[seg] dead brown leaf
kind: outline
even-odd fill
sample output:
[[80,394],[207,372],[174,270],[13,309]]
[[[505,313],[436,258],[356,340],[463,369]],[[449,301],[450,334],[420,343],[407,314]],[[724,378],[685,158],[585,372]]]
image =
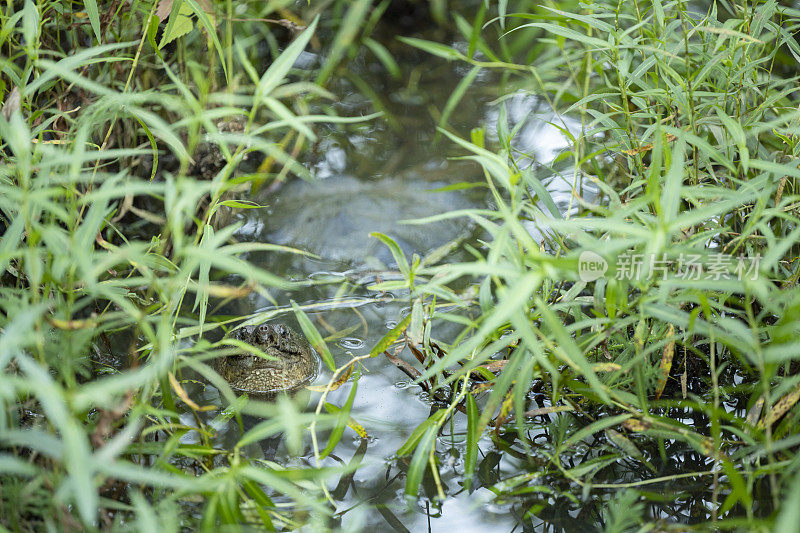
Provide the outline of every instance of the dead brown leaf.
[[[422,375],[419,371],[396,355],[391,355],[388,351],[384,351],[384,355],[399,369],[409,377],[414,380],[418,379]],[[427,392],[429,392],[429,385],[425,382],[420,382],[419,385]]]
[[748,412],[746,419],[747,423],[752,426],[756,426],[758,422],[765,400],[763,394],[755,403],[752,407]]
[[209,411],[215,409],[215,406],[211,405],[201,407],[192,400],[191,400],[186,392],[172,373],[173,372],[168,372],[168,378],[173,390],[183,402],[187,404],[193,411]]
[[[161,0],[159,3],[155,14],[159,18],[160,22],[164,22],[169,16],[172,11],[174,0]],[[209,0],[196,0],[201,9],[208,14],[214,14],[214,9]]]
[[794,406],[800,398],[800,384],[791,391],[778,400],[767,413],[765,417],[759,422],[758,427],[763,429],[764,427],[772,425]]
[[321,385],[307,386],[306,389],[312,391],[316,392],[333,391],[337,389],[347,382],[352,374],[353,370],[353,365],[350,365],[337,380],[333,382],[330,386],[326,385]]
[[21,101],[21,97],[18,89],[15,85],[6,98],[4,103],[0,112],[6,120],[10,120],[12,114],[20,109]]
[[594,372],[609,372],[621,370],[622,366],[616,363],[608,362],[604,362],[602,363],[597,363],[591,366]]
[[[626,155],[633,156],[645,152],[652,150],[654,146],[653,142],[640,147],[637,149],[623,150],[620,152]],[[677,139],[677,137],[671,134],[666,134],[666,142],[671,142]]]
[[506,395],[500,409],[500,411],[495,421],[494,432],[497,433],[499,429],[508,418],[512,408],[513,402],[513,391],[509,391]]
[[112,429],[112,425],[126,414],[129,410],[133,400],[133,395],[132,390],[128,392],[120,405],[113,409],[107,410],[102,408],[98,409],[100,416],[96,427],[90,438],[91,442],[95,449],[103,447],[107,438],[111,435]]
[[635,432],[642,432],[650,429],[652,427],[649,423],[633,418],[629,418],[622,423],[622,426],[630,431]]
[[97,327],[97,322],[91,319],[75,320],[65,320],[49,317],[45,317],[46,321],[55,327],[62,330],[71,331],[86,329],[93,329]]

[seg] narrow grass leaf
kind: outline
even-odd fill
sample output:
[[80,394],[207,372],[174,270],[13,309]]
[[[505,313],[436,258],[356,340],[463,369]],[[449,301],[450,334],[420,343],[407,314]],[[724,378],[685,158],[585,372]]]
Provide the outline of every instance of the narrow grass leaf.
[[562,452],[565,451],[578,442],[596,433],[620,424],[631,418],[631,414],[624,414],[615,416],[602,418],[580,429],[567,438],[564,442],[559,445],[559,448]]
[[680,138],[672,151],[672,160],[666,176],[666,182],[663,189],[661,199],[661,208],[663,215],[665,224],[669,225],[676,217],[679,209],[685,168],[684,163],[685,141]]
[[588,381],[592,391],[598,395],[603,401],[609,402],[610,400],[605,387],[598,379],[592,367],[571,336],[564,327],[562,323],[550,309],[538,297],[536,300],[537,308],[541,313],[544,320],[552,332],[558,343],[555,353],[557,356],[581,372]]
[[319,15],[278,57],[263,74],[256,89],[256,102],[262,96],[269,95],[283,81],[290,69],[304,49],[313,35],[319,20]]
[[325,448],[320,454],[320,458],[325,458],[333,451],[340,440],[347,425],[357,389],[358,381],[361,373],[357,370],[353,380],[350,392],[345,403],[341,409],[330,404],[325,404],[326,410],[333,412],[336,416],[336,424],[329,437],[328,442]]
[[386,333],[370,352],[370,357],[376,357],[388,349],[391,345],[395,343],[409,326],[413,316],[409,314],[393,327],[390,331]]
[[405,456],[412,452],[417,446],[420,440],[428,431],[433,426],[437,431],[442,418],[448,413],[445,409],[440,409],[433,414],[415,429],[403,445],[397,450],[396,455],[400,457]]
[[722,123],[732,137],[738,148],[740,160],[746,173],[749,169],[749,151],[747,145],[745,133],[740,123],[729,116],[719,106],[715,106],[715,112]]
[[320,85],[324,85],[339,64],[348,48],[352,45],[359,31],[363,26],[368,11],[372,3],[372,0],[355,0],[349,4],[348,10],[340,24],[339,30],[335,36],[328,55],[319,73],[316,78],[316,83]]
[[464,55],[449,46],[434,42],[416,38],[404,37],[397,37],[401,42],[420,49],[431,54],[448,60],[459,59],[466,59]]
[[467,491],[471,493],[473,478],[477,462],[478,448],[478,440],[482,430],[479,424],[479,420],[480,416],[477,404],[472,394],[468,393],[466,401],[467,407],[467,432],[465,456],[464,467],[464,486]]
[[394,58],[388,50],[383,45],[371,38],[368,37],[363,40],[365,46],[367,46],[383,65],[391,76],[396,79],[399,79],[401,75],[401,71],[399,66]]
[[398,267],[406,280],[410,280],[410,275],[411,273],[409,264],[403,251],[397,243],[390,237],[384,234],[376,232],[372,232],[369,236],[377,238],[387,246],[392,254]]
[[437,437],[439,428],[438,424],[429,424],[416,446],[408,468],[405,489],[405,495],[415,498],[418,496],[419,486],[421,482]]
[[[441,118],[439,119],[438,128],[443,129],[447,127],[449,118],[458,106],[469,88],[474,82],[481,70],[481,67],[475,66],[461,79],[456,87],[450,95],[442,111]],[[441,132],[437,130],[436,137],[438,138]]]
[[660,398],[666,385],[672,366],[675,345],[674,334],[674,325],[670,324],[667,331],[666,336],[668,342],[664,349],[659,365],[659,376],[655,392],[656,399]]
[[292,308],[304,334],[311,344],[314,349],[319,353],[326,365],[331,371],[335,371],[335,363],[332,355],[326,343],[305,312],[292,300],[291,302]]

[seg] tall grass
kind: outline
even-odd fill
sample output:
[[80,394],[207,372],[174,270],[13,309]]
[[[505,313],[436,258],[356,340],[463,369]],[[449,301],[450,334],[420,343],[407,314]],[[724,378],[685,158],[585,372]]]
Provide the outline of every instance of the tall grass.
[[[67,3],[7,3],[0,19],[0,92],[6,96],[0,124],[0,222],[3,226],[0,250],[0,524],[14,530],[109,528],[168,530],[250,522],[277,529],[304,522],[320,525],[329,515],[320,484],[336,470],[261,464],[242,455],[243,446],[285,432],[290,450],[298,454],[299,438],[311,422],[326,429],[336,418],[301,414],[291,402],[245,402],[209,367],[209,360],[231,352],[230,343],[210,341],[232,326],[230,319],[209,316],[211,308],[255,292],[271,299],[271,292],[297,286],[241,258],[248,252],[301,253],[290,248],[230,240],[235,227],[209,224],[217,210],[258,207],[225,194],[244,185],[309,173],[297,160],[307,142],[316,140],[313,124],[354,120],[310,113],[309,106],[332,95],[310,81],[315,72],[294,69],[295,62],[314,36],[319,16],[289,43],[275,44],[273,56],[258,49],[256,39],[231,40],[232,23],[215,28],[195,2],[189,2],[198,29],[160,48],[154,37],[171,32],[171,20],[157,31],[156,4],[84,3],[85,12],[63,13]],[[224,410],[212,421],[202,417],[209,407],[195,404],[181,385],[190,368],[220,389]],[[250,427],[232,450],[216,450],[210,440],[219,423],[246,413],[271,421]],[[221,158],[220,170],[208,181],[197,177],[191,157],[201,143],[216,146]],[[260,3],[254,17],[264,17],[285,6],[285,2]],[[218,122],[244,117],[242,132],[219,130]],[[247,155],[261,162],[256,171],[236,170]],[[242,318],[260,321],[285,309]],[[341,57],[321,65],[333,69]]]
[[[473,20],[450,13],[465,47],[405,38],[404,43],[472,66],[439,116],[442,127],[483,69],[497,73],[502,94],[526,92],[546,102],[555,116],[578,120],[579,130],[559,123],[571,146],[551,162],[524,163],[500,97],[496,140],[482,130],[440,133],[483,169],[490,207],[443,214],[435,218],[468,217],[485,230],[485,239],[464,247],[471,261],[435,256],[408,259],[390,237],[378,235],[393,251],[404,280],[380,282],[374,288],[410,293],[410,313],[368,353],[373,357],[405,345],[424,363],[417,380],[431,390],[433,412],[396,452],[407,496],[441,503],[459,491],[485,487],[527,527],[573,528],[589,522],[612,531],[699,527],[791,531],[796,525],[800,397],[797,355],[798,290],[797,44],[793,36],[800,13],[771,1],[734,5],[720,1],[701,13],[681,2],[637,2],[532,6],[530,2],[480,4]],[[399,70],[385,47],[369,36],[387,4],[333,2],[330,17],[319,17],[289,43],[263,21],[284,18],[287,1],[247,4],[243,14],[225,1],[212,19],[195,0],[185,0],[193,30],[172,39],[181,11],[158,24],[154,3],[83,3],[85,11],[72,13],[60,2],[6,4],[0,20],[0,89],[6,103],[0,123],[0,224],[0,524],[13,530],[119,528],[168,530],[253,525],[271,529],[332,528],[335,502],[325,483],[354,469],[321,467],[348,425],[356,387],[343,406],[305,414],[289,401],[261,402],[236,397],[208,362],[231,351],[220,335],[235,323],[212,310],[254,292],[272,301],[274,292],[298,286],[243,259],[247,252],[303,253],[289,248],[230,240],[236,227],[211,224],[216,211],[254,207],[225,193],[308,172],[301,163],[304,148],[316,139],[314,123],[350,120],[317,114],[329,82],[343,75],[381,107],[381,98],[345,66],[363,43],[393,75]],[[294,467],[248,458],[245,447],[281,433],[293,454],[310,434],[316,463]],[[576,186],[590,182],[603,193],[597,203],[574,195],[570,212],[562,214],[543,183],[557,173]],[[294,66],[321,23],[335,26],[327,57],[312,71]],[[211,419],[184,387],[197,374],[219,389],[224,410]],[[214,447],[213,428],[246,415],[261,417],[229,450]],[[196,177],[191,158],[203,143],[217,145],[223,164],[209,181]],[[455,467],[457,483],[443,482],[444,440],[464,442]],[[586,256],[611,265],[605,275],[588,281]],[[638,279],[627,277],[622,258],[646,257]],[[301,306],[291,310],[332,365]],[[689,258],[714,272],[708,279],[685,276]],[[254,323],[290,310],[277,309],[239,318]],[[757,266],[744,274],[719,254]],[[335,370],[334,378],[358,379],[349,365]],[[244,117],[241,133],[217,125]],[[333,429],[326,447],[317,442],[317,429]],[[463,328],[454,338],[442,338],[453,323]],[[444,20],[443,2],[433,2],[435,15]]]
[[[452,322],[465,325],[462,334],[450,344],[437,341],[447,355],[424,345],[428,365],[419,379],[454,388],[451,402],[425,422],[403,450],[413,455],[405,491],[416,496],[425,469],[435,468],[435,436],[447,431],[449,417],[466,418],[465,488],[475,487],[476,462],[490,445],[507,452],[524,474],[497,482],[492,488],[499,501],[518,501],[523,523],[549,523],[554,506],[581,507],[573,494],[597,495],[581,512],[612,528],[615,500],[602,516],[602,495],[626,489],[625,505],[649,501],[649,509],[634,504],[626,528],[660,519],[685,525],[711,520],[715,529],[762,528],[791,523],[796,495],[800,377],[797,373],[798,289],[797,103],[798,46],[793,36],[799,12],[770,1],[735,5],[715,3],[702,13],[682,2],[656,1],[565,6],[553,4],[490,19],[482,8],[473,23],[460,23],[469,51],[411,38],[405,41],[437,56],[503,72],[509,91],[524,91],[547,102],[554,116],[580,120],[580,131],[561,128],[571,147],[554,160],[523,167],[501,99],[497,143],[488,146],[480,129],[467,140],[445,131],[483,170],[495,209],[441,215],[470,218],[487,230],[487,243],[469,262],[420,268],[413,272],[412,297],[437,332],[437,323]],[[576,212],[559,212],[542,181],[556,173],[574,183]],[[599,280],[581,280],[581,259],[589,251],[611,266]],[[591,204],[580,197],[580,185],[591,182],[602,191],[602,201]],[[477,297],[447,288],[463,277],[478,285]],[[644,259],[638,279],[631,279],[623,261],[626,255]],[[699,280],[685,274],[690,256],[707,268]],[[679,511],[678,500],[695,501],[691,515]],[[507,360],[498,372],[488,364],[499,357]],[[533,227],[546,236],[540,243],[530,235]],[[445,304],[456,304],[461,311],[438,311]],[[685,478],[696,479],[702,488],[686,486]],[[491,389],[476,403],[472,393]],[[492,444],[479,438],[489,427]],[[739,255],[749,272],[737,270]]]

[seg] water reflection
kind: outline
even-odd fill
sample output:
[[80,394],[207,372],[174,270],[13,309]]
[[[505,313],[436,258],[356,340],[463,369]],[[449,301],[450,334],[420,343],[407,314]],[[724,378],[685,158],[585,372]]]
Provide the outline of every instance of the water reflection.
[[[519,168],[525,168],[534,163],[548,165],[561,153],[571,147],[565,131],[577,137],[581,128],[580,121],[570,117],[555,113],[547,102],[539,96],[520,91],[498,99],[487,113],[485,121],[488,129],[495,137],[499,137],[500,128],[510,131],[516,130],[511,142]],[[507,122],[504,126],[498,123],[504,114]]]
[[[435,144],[435,121],[428,115],[428,105],[441,110],[454,87],[469,69],[422,55],[404,65],[415,72],[394,85],[383,76],[372,76],[370,66],[355,62],[351,66],[382,95],[392,117],[324,133],[308,165],[316,182],[293,181],[256,199],[269,208],[239,214],[244,223],[238,238],[293,246],[317,255],[313,257],[275,252],[253,254],[248,258],[275,274],[314,281],[316,285],[275,295],[255,295],[238,303],[244,315],[286,305],[290,299],[310,306],[306,311],[327,343],[338,367],[376,345],[410,303],[407,292],[379,293],[368,288],[375,281],[399,278],[389,249],[368,234],[376,231],[392,236],[409,259],[415,253],[423,256],[448,242],[461,239],[477,244],[475,229],[467,219],[444,220],[428,226],[406,226],[399,221],[430,216],[465,207],[485,207],[485,198],[456,191],[430,192],[450,184],[483,180],[476,164],[448,161],[449,144]],[[428,473],[422,484],[422,496],[411,511],[403,495],[408,460],[391,456],[410,437],[415,428],[435,411],[434,401],[383,355],[366,360],[357,385],[349,382],[327,394],[326,403],[343,406],[355,385],[358,389],[350,416],[368,432],[370,439],[355,438],[349,428],[335,450],[321,465],[334,467],[356,461],[359,469],[330,481],[328,488],[337,505],[335,517],[343,528],[382,531],[465,531],[510,530],[521,522],[537,528],[547,523],[578,531],[582,524],[597,524],[598,506],[575,507],[580,488],[566,482],[560,472],[546,474],[539,471],[550,459],[541,451],[554,436],[547,423],[530,424],[527,445],[506,435],[483,439],[473,492],[465,491],[462,476],[465,450],[466,418],[459,412],[435,443],[445,501],[434,504],[438,488]],[[509,129],[520,126],[514,144],[516,164],[535,173],[550,193],[561,216],[576,215],[580,207],[576,194],[589,203],[599,201],[597,188],[566,168],[550,168],[558,154],[569,147],[567,138],[559,128],[574,131],[581,125],[573,119],[555,116],[538,97],[518,93],[491,104],[483,89],[494,83],[490,73],[483,73],[450,119],[451,127],[466,131],[483,120],[496,136],[498,119],[505,115]],[[356,91],[342,85],[339,113],[350,116],[372,112],[372,103]],[[285,449],[271,441],[246,451],[257,457],[269,457],[280,463],[292,459]],[[522,474],[527,475],[507,500],[500,499],[497,485]],[[455,325],[436,329],[437,338],[454,338],[458,329]],[[301,457],[310,464],[316,463],[308,445]],[[315,384],[325,384],[331,375],[326,369]],[[398,355],[408,361],[416,361],[409,351]],[[329,436],[322,431],[318,437],[323,446]],[[318,400],[317,395],[309,401],[312,409]],[[340,305],[344,297],[352,304]],[[229,431],[237,433],[231,421]]]
[[[333,261],[375,268],[385,268],[395,262],[390,251],[379,239],[370,237],[370,233],[377,232],[391,236],[409,257],[414,253],[424,255],[447,242],[466,236],[473,226],[466,220],[446,220],[427,226],[400,224],[401,220],[423,218],[472,205],[456,192],[431,192],[431,190],[446,185],[443,181],[430,182],[421,177],[405,174],[401,176],[388,176],[379,180],[364,180],[342,175],[315,182],[294,181],[284,186],[279,195],[271,201],[270,215],[263,225],[264,230],[257,238],[264,241],[296,247]],[[260,227],[256,222],[249,227]]]

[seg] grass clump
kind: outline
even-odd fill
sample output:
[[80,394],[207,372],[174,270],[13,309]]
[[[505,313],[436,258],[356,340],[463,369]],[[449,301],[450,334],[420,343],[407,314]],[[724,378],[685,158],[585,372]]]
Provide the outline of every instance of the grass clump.
[[[237,226],[211,223],[217,211],[256,206],[228,193],[291,175],[309,176],[297,159],[309,141],[315,141],[314,122],[341,120],[309,109],[331,95],[294,64],[314,36],[318,17],[292,39],[277,34],[266,39],[274,48],[259,51],[257,39],[232,40],[233,20],[217,28],[195,2],[187,2],[200,29],[170,39],[174,19],[158,24],[155,3],[84,3],[85,12],[68,12],[68,3],[7,3],[1,17],[0,89],[5,97],[0,126],[0,273],[0,524],[14,530],[106,528],[131,527],[164,530],[255,522],[271,528],[319,522],[329,515],[319,485],[332,472],[319,468],[299,469],[250,461],[240,449],[260,439],[288,431],[287,446],[297,454],[298,437],[312,421],[289,403],[243,402],[209,366],[209,360],[229,352],[231,347],[213,340],[232,325],[230,318],[217,313],[218,306],[256,292],[272,300],[271,291],[297,286],[243,259],[250,252],[294,253],[298,251],[259,243],[236,243],[230,238]],[[199,374],[219,388],[228,408],[209,420],[180,384]],[[248,413],[272,420],[273,425],[254,425],[228,453],[212,445],[213,428]],[[279,1],[257,5],[254,19],[284,8]],[[215,161],[201,173],[200,153],[215,154]],[[272,497],[294,503],[283,511]],[[313,417],[320,428],[328,427],[327,417]],[[98,21],[98,7],[109,9]],[[245,318],[264,320],[270,313]]]
[[[531,162],[517,142],[522,124],[509,124],[504,98],[499,99],[498,144],[490,147],[482,130],[474,130],[469,141],[448,133],[483,169],[495,210],[452,213],[472,218],[486,230],[488,239],[469,262],[421,268],[413,273],[413,296],[432,322],[466,324],[461,336],[440,351],[426,346],[427,366],[421,377],[435,387],[455,388],[444,417],[439,410],[426,423],[426,435],[446,430],[449,415],[466,418],[465,488],[487,484],[475,476],[484,447],[478,437],[489,426],[492,445],[525,474],[488,483],[500,502],[514,501],[525,524],[553,523],[556,508],[579,510],[578,519],[620,524],[619,499],[603,505],[607,493],[624,490],[625,506],[648,502],[648,514],[637,504],[637,522],[690,525],[711,522],[713,528],[764,528],[790,514],[797,474],[798,363],[793,348],[797,330],[798,293],[797,44],[792,34],[799,12],[768,1],[743,6],[714,2],[704,12],[679,1],[548,5],[490,16],[482,8],[473,22],[460,25],[469,51],[420,40],[407,42],[442,57],[501,72],[507,93],[528,93],[545,102],[570,146],[551,161]],[[407,448],[413,454],[406,492],[416,494],[435,441],[424,437]],[[559,210],[544,184],[555,174],[573,185],[567,209]],[[451,284],[466,277],[478,286],[477,295],[449,290]],[[589,259],[609,268],[586,277]],[[492,392],[476,405],[471,395],[490,387]],[[599,190],[599,201],[584,193]]]
[[[458,46],[407,37],[403,43],[470,67],[437,118],[441,137],[482,168],[484,180],[452,187],[486,189],[490,205],[417,222],[467,216],[485,232],[482,240],[465,245],[466,261],[441,254],[409,260],[389,236],[376,234],[393,252],[402,277],[376,283],[375,290],[410,291],[410,311],[377,345],[339,367],[300,305],[291,310],[333,371],[331,387],[358,380],[361,362],[385,352],[430,393],[432,413],[395,452],[406,496],[441,504],[456,494],[486,488],[525,527],[633,529],[791,529],[796,497],[800,377],[796,351],[800,306],[799,276],[797,44],[793,35],[800,13],[771,1],[698,7],[676,2],[530,4],[522,2],[478,3],[473,20],[450,12]],[[254,293],[275,304],[275,293],[312,282],[288,281],[246,260],[250,252],[302,253],[290,248],[231,240],[236,229],[214,217],[229,210],[253,207],[245,191],[293,175],[309,177],[301,157],[319,137],[314,124],[352,121],[332,115],[327,84],[345,78],[380,109],[383,98],[346,65],[366,48],[392,77],[402,71],[387,47],[369,36],[389,3],[333,2],[332,16],[292,20],[285,2],[216,5],[186,2],[85,4],[85,12],[70,12],[59,2],[9,4],[0,18],[0,90],[5,96],[0,128],[0,280],[0,524],[13,530],[145,527],[167,529],[254,525],[270,529],[333,527],[339,487],[330,491],[331,478],[351,479],[366,448],[365,430],[349,417],[358,392],[354,385],[342,408],[320,401],[316,412],[304,413],[289,401],[259,402],[237,397],[208,363],[231,350],[220,338],[239,318],[254,324],[289,310],[284,307],[236,318],[221,314],[227,303]],[[511,123],[506,103],[521,94],[538,99],[570,144],[552,160],[536,161],[523,149],[523,123]],[[496,138],[483,127],[458,134],[445,127],[459,103],[487,72],[499,91]],[[283,433],[289,455],[301,456],[305,436],[311,435],[315,462],[283,465],[250,457],[248,446]],[[323,466],[349,425],[364,439],[350,467]],[[218,388],[225,410],[214,413],[186,391],[198,376]],[[322,24],[333,35],[310,69],[299,59]],[[243,433],[228,449],[216,446],[213,429],[229,423]],[[574,190],[563,207],[546,186],[555,175]],[[435,19],[445,23],[444,2],[431,2]],[[408,346],[421,371],[397,357]],[[331,439],[321,447],[315,431],[329,429]],[[243,414],[264,418],[245,429]]]

